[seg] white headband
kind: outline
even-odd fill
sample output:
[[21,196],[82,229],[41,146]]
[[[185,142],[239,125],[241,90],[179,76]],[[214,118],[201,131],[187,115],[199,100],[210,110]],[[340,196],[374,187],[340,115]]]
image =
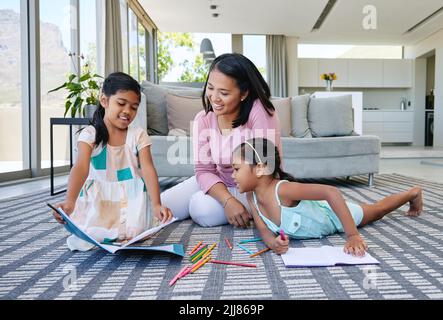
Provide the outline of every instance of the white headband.
[[259,164],[263,164],[264,163],[261,159],[258,153],[251,143],[250,143],[247,141],[245,141],[246,144],[251,147],[254,152],[256,155],[259,161],[258,165]]

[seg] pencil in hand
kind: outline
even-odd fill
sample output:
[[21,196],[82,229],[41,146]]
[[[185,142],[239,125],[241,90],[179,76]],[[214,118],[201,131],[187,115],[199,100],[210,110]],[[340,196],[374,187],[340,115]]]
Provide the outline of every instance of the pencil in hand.
[[286,240],[286,236],[283,230],[284,229],[280,229],[280,232],[279,230],[281,240],[285,241]]

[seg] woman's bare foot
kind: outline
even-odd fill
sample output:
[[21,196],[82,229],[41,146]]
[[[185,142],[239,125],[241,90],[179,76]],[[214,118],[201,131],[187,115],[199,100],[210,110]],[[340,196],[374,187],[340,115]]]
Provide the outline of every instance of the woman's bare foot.
[[419,216],[421,213],[423,208],[423,204],[422,191],[421,187],[418,186],[411,189],[411,194],[412,196],[410,202],[409,200],[410,208],[406,214],[406,215],[411,216]]

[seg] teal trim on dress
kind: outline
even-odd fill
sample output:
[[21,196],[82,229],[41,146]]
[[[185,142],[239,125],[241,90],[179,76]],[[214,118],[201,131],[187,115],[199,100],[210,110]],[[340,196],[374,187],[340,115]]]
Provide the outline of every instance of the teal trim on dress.
[[106,145],[101,152],[97,156],[91,157],[91,163],[96,170],[106,170],[107,154],[107,150]]
[[117,171],[117,180],[120,182],[133,179],[133,176],[131,171],[130,168],[126,168]]

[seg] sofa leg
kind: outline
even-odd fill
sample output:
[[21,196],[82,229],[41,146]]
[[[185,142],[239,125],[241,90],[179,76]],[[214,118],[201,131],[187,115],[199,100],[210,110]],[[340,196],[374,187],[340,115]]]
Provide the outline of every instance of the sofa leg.
[[373,173],[369,173],[368,178],[368,185],[369,187],[373,187],[374,174]]

